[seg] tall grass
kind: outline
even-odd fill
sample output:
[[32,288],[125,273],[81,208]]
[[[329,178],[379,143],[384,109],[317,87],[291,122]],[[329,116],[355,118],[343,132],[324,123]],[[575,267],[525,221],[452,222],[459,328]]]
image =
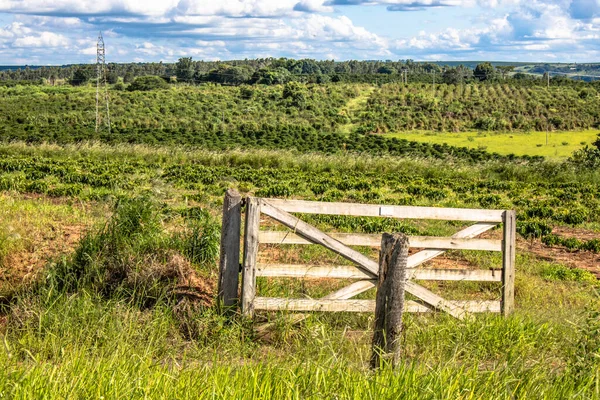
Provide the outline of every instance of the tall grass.
[[[141,310],[123,301],[107,300],[85,292],[74,295],[25,301],[16,305],[11,315],[10,328],[4,335],[4,351],[0,352],[0,392],[9,398],[259,398],[422,399],[599,398],[600,371],[597,362],[598,350],[596,336],[578,336],[594,342],[581,364],[562,363],[568,352],[588,343],[579,341],[561,343],[566,338],[556,334],[550,326],[539,326],[534,321],[517,317],[506,320],[496,317],[487,317],[463,323],[446,318],[409,320],[405,361],[395,371],[386,366],[376,374],[366,369],[368,357],[368,334],[361,340],[352,339],[316,318],[300,328],[284,343],[267,345],[251,340],[251,329],[239,323],[229,323],[208,309],[196,317],[210,324],[204,337],[193,342],[185,341],[175,328],[175,315],[167,305]],[[415,355],[412,350],[415,345],[428,350]],[[588,329],[588,322],[583,322],[581,329]]]

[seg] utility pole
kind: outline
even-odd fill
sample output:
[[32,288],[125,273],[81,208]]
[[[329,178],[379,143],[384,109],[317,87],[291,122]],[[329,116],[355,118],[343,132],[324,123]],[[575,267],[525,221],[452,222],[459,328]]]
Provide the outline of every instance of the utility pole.
[[435,70],[431,71],[433,72],[433,77],[432,94],[434,98],[435,96]]
[[547,86],[549,89],[550,85],[550,73],[548,70],[547,75]]
[[96,107],[96,123],[95,132],[97,133],[101,130],[102,117],[100,109],[101,108],[100,103],[101,91],[106,104],[106,115],[105,120],[109,135],[111,131],[109,107],[109,100],[106,76],[106,72],[107,70],[105,60],[105,46],[101,32],[99,32],[97,44],[97,49],[96,70],[97,74]]

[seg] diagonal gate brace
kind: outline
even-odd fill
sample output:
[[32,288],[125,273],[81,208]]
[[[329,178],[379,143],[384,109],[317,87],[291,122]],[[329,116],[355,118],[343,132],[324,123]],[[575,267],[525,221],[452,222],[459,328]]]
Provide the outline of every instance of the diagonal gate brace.
[[[270,204],[267,200],[261,199],[261,212],[267,215],[291,229],[300,236],[313,243],[321,245],[355,263],[362,270],[369,274],[375,279],[378,274],[378,263],[326,234],[315,227],[304,222],[298,218]],[[406,285],[405,290],[417,297],[433,308],[444,311],[458,319],[464,319],[467,313],[464,309],[448,301],[424,287],[409,280]],[[371,288],[375,285],[373,281],[358,281],[327,296],[323,299],[347,299]],[[424,250],[408,258],[408,267],[413,269],[417,266],[445,252],[443,250]],[[453,236],[455,238],[476,236],[496,225],[494,224],[480,223],[461,231]]]

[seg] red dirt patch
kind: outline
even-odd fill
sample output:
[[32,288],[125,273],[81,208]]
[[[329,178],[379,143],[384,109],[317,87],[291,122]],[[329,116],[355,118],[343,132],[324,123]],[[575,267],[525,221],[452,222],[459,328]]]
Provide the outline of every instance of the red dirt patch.
[[600,233],[585,229],[581,228],[565,227],[555,227],[551,233],[564,237],[572,237],[576,238],[580,240],[591,240],[600,238]]
[[590,271],[600,279],[600,254],[586,251],[571,251],[562,247],[549,247],[538,241],[531,243],[520,239],[517,244],[517,250],[532,253],[537,257],[546,261],[557,262],[568,266],[572,268],[578,268]]
[[50,259],[59,257],[73,252],[88,227],[84,225],[65,225],[60,227],[52,226],[48,232],[42,236],[27,238],[29,249],[8,254],[2,262],[0,270],[0,284],[5,284],[18,285],[22,283],[30,281],[34,278],[36,273],[44,267]]

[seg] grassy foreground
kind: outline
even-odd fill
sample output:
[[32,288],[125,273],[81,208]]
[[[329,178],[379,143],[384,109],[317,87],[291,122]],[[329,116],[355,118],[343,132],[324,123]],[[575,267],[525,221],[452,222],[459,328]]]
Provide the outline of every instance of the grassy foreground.
[[441,133],[431,132],[421,132],[415,131],[390,134],[389,136],[425,143],[438,144],[447,144],[452,146],[479,149],[484,149],[489,152],[505,155],[511,154],[522,155],[542,156],[548,159],[566,159],[574,152],[593,142],[598,134],[598,130],[548,132],[548,142],[546,146],[546,132],[516,132],[504,133],[482,132],[463,132],[455,133],[445,132]]
[[[168,148],[87,145],[62,147],[13,144],[0,147],[6,171],[0,176],[4,191],[0,199],[2,270],[9,270],[18,252],[42,249],[56,238],[37,238],[50,231],[59,237],[66,226],[83,226],[81,238],[49,256],[50,263],[40,268],[33,283],[2,291],[0,366],[0,396],[8,398],[182,398],[397,399],[600,398],[600,302],[597,279],[589,273],[520,250],[517,257],[516,312],[507,319],[494,315],[477,315],[462,323],[442,314],[407,315],[404,339],[404,363],[395,371],[385,366],[378,374],[368,370],[372,321],[371,314],[314,314],[302,324],[291,327],[271,314],[258,315],[256,323],[266,320],[279,321],[267,337],[255,333],[252,322],[237,315],[226,319],[210,302],[215,286],[219,210],[224,189],[233,186],[246,193],[282,197],[403,204],[489,207],[493,205],[518,207],[523,215],[574,228],[599,224],[595,213],[598,173],[585,174],[558,164],[506,165],[493,163],[476,166],[465,164],[448,165],[426,160],[373,159],[350,156],[298,156],[287,152],[215,153]],[[455,224],[398,224],[350,218],[311,221],[331,230],[376,232],[395,229],[417,234],[447,234],[461,228]],[[260,295],[320,296],[334,285],[328,281],[261,279],[258,283]],[[501,290],[496,283],[446,282],[427,286],[450,299],[497,299]],[[261,249],[296,263],[315,259],[337,262],[332,254],[291,246]],[[451,251],[448,260],[473,268],[494,268],[500,260],[496,253]],[[569,199],[586,210],[585,218],[576,219],[556,207]],[[359,249],[370,255],[374,249]]]

